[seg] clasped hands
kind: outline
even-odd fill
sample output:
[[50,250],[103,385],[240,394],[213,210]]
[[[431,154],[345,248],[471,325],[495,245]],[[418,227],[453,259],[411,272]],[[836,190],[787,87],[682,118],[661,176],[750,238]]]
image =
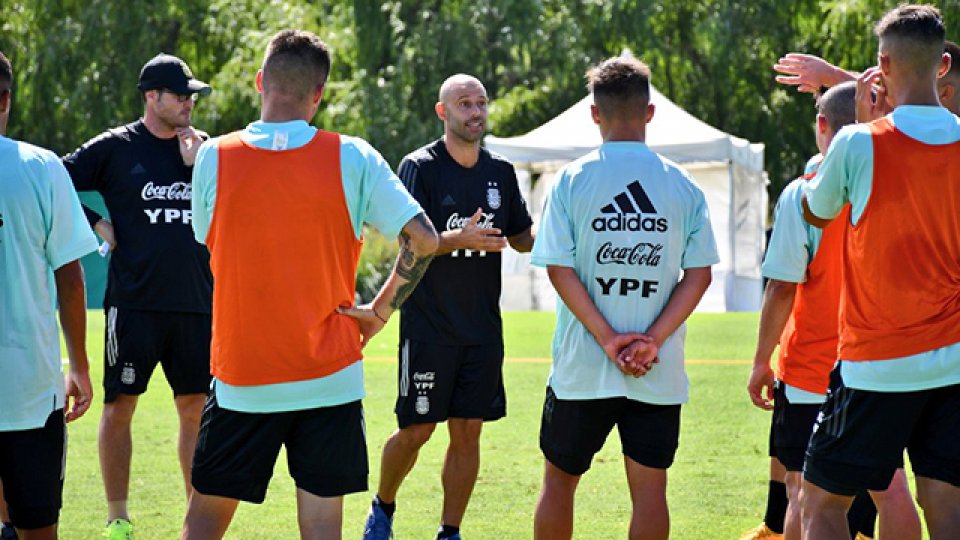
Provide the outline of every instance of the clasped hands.
[[608,358],[612,361],[623,374],[639,378],[647,374],[658,361],[659,346],[653,337],[647,334],[636,332],[616,334],[601,345]]

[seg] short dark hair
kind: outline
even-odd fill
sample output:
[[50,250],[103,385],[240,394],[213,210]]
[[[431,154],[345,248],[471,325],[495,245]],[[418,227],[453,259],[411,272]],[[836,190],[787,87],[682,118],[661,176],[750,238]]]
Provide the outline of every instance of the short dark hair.
[[951,59],[951,67],[946,76],[955,77],[960,77],[960,46],[956,43],[946,39],[944,46],[944,51],[950,55]]
[[617,57],[610,58],[591,68],[586,72],[587,88],[593,94],[595,104],[604,115],[612,115],[631,109],[642,111],[649,102],[650,94],[650,70],[648,66],[638,59],[630,57]]
[[876,26],[875,31],[880,40],[890,47],[890,53],[898,61],[910,66],[915,73],[919,74],[935,70],[939,63],[943,53],[946,30],[939,10],[932,5],[902,4],[883,16]]
[[847,81],[831,88],[817,99],[817,107],[818,113],[825,117],[831,130],[835,133],[845,126],[856,122],[856,81]]
[[288,29],[279,32],[272,37],[267,47],[263,63],[263,83],[265,92],[275,91],[300,99],[306,99],[319,87],[324,85],[329,74],[331,63],[330,55],[327,45],[316,35],[308,31]]
[[10,90],[12,86],[13,76],[12,64],[9,59],[5,56],[3,52],[0,52],[0,92],[4,92]]

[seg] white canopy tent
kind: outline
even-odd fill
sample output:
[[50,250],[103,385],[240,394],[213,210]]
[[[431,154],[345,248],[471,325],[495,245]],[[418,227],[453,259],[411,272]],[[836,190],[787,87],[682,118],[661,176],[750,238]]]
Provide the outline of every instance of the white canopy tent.
[[[766,176],[763,170],[763,146],[732,136],[701,121],[688,113],[651,87],[651,101],[655,106],[655,114],[647,129],[647,144],[656,152],[684,166],[705,192],[721,260],[714,268],[713,282],[697,309],[701,311],[743,311],[758,310],[762,296],[760,266],[762,260],[767,210]],[[487,148],[508,158],[517,166],[522,188],[537,224],[546,193],[552,183],[554,173],[565,164],[597,148],[602,142],[598,130],[591,117],[592,96],[588,95],[552,120],[524,135],[508,138],[486,136],[485,143]],[[504,255],[504,282],[502,304],[505,309],[554,309],[556,297],[543,269],[530,267],[529,256],[510,251]],[[530,185],[533,173],[540,173],[540,181]]]

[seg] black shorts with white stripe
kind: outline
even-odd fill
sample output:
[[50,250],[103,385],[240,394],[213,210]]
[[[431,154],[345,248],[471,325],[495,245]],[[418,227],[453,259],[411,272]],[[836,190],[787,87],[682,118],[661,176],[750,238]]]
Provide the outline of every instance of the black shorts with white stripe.
[[860,489],[886,490],[896,469],[903,466],[903,452],[907,449],[914,474],[960,486],[960,385],[908,392],[882,392],[853,389],[842,384],[839,362],[831,376],[831,387],[810,441],[804,465],[804,479],[834,494],[852,496]]
[[155,367],[159,363],[175,396],[190,394],[207,394],[211,379],[210,370],[211,315],[207,314],[134,310],[124,308],[110,307],[105,310],[106,319],[104,355],[105,363],[103,381],[105,402],[109,403],[115,400],[119,394],[138,395],[145,392]]

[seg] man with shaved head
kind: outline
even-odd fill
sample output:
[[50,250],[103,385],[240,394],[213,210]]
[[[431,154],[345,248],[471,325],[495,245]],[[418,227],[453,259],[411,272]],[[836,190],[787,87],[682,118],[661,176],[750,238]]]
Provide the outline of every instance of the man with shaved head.
[[[871,122],[844,128],[836,135],[814,179],[804,190],[805,219],[820,228],[837,218],[844,221],[838,369],[807,450],[801,501],[804,538],[847,538],[845,514],[854,493],[861,489],[881,490],[888,485],[907,449],[916,479],[916,492],[931,538],[960,538],[960,309],[960,223],[956,206],[960,198],[960,119],[940,106],[937,80],[950,69],[951,55],[944,52],[945,28],[938,9],[928,5],[902,5],[886,14],[876,26],[879,43],[878,66],[867,70],[858,81],[858,119]],[[874,99],[869,88],[882,85]],[[849,215],[842,211],[849,202]]]
[[378,490],[365,525],[364,540],[385,540],[391,536],[397,493],[404,479],[414,465],[420,448],[429,440],[438,423],[446,421],[450,440],[442,473],[443,503],[438,539],[460,539],[459,529],[479,471],[479,440],[483,422],[506,416],[505,394],[502,381],[503,344],[499,300],[501,289],[501,251],[508,246],[525,253],[532,248],[531,222],[511,163],[479,146],[486,124],[488,99],[484,85],[472,75],[456,74],[443,81],[434,111],[445,127],[443,137],[407,155],[400,164],[399,175],[410,193],[418,200],[441,235],[437,256],[408,302],[401,308],[399,389],[395,412],[399,427],[384,444]]

